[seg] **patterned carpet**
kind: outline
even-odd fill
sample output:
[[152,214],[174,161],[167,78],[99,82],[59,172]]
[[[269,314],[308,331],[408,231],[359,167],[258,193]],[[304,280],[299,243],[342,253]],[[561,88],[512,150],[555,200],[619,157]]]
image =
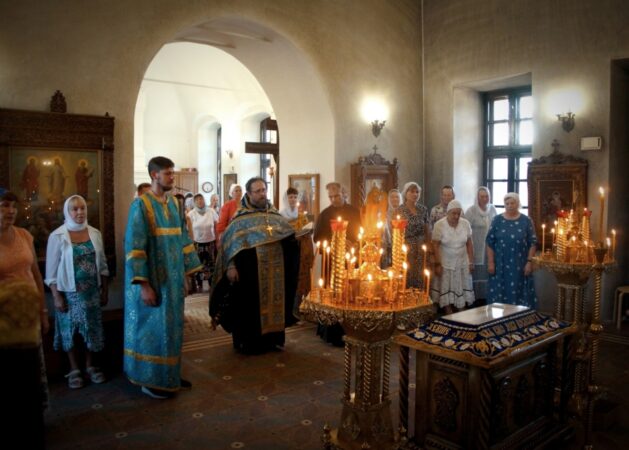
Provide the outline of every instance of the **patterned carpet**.
[[[50,380],[51,408],[46,415],[47,449],[195,449],[318,450],[322,448],[321,436],[324,423],[336,428],[340,420],[343,364],[343,350],[323,343],[315,334],[314,324],[302,324],[288,329],[285,349],[257,356],[244,356],[233,351],[230,336],[221,330],[210,331],[207,310],[207,293],[189,297],[186,301],[186,334],[182,359],[182,374],[193,383],[193,390],[181,392],[169,400],[155,400],[144,395],[120,373],[110,373],[106,383],[73,390],[67,389],[66,380]],[[618,343],[602,340],[600,360],[600,381],[608,393],[604,396],[621,404],[593,434],[596,449],[626,449],[629,439],[629,359],[625,357],[627,347]],[[392,420],[397,427],[397,407],[398,385],[396,376],[391,376]],[[391,374],[397,374],[397,353],[393,350]],[[580,448],[574,441],[564,449]]]

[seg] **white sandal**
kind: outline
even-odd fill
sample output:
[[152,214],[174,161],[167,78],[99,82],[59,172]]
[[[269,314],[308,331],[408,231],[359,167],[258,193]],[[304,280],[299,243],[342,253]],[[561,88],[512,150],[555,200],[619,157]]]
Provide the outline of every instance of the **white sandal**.
[[68,384],[69,388],[74,389],[78,389],[84,387],[84,381],[80,370],[76,369],[71,371],[64,377],[68,378]]
[[86,372],[89,377],[91,382],[97,384],[103,383],[105,381],[105,377],[102,371],[95,367],[91,366],[86,368]]

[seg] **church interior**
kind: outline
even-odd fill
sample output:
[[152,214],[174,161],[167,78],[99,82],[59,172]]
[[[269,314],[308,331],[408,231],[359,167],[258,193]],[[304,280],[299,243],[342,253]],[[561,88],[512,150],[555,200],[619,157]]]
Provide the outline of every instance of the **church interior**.
[[[584,310],[564,318],[569,322],[581,314],[590,327],[587,359],[595,352],[598,400],[584,407],[558,393],[553,401],[579,411],[580,419],[557,419],[575,425],[556,432],[555,448],[625,449],[629,443],[629,364],[624,356],[629,342],[629,260],[627,199],[629,150],[629,4],[624,0],[308,0],[119,1],[26,0],[18,2],[0,1],[0,165],[7,189],[20,190],[18,177],[30,162],[58,156],[70,166],[85,169],[90,223],[103,231],[109,265],[114,268],[105,315],[106,349],[101,359],[109,381],[70,391],[63,376],[68,369],[47,338],[44,343],[52,399],[45,417],[47,448],[231,448],[262,449],[369,448],[331,446],[323,429],[342,427],[346,412],[341,400],[348,357],[344,350],[321,342],[310,319],[288,329],[285,349],[253,357],[234,353],[228,333],[209,330],[208,289],[186,297],[182,368],[195,387],[163,403],[144,396],[122,374],[122,341],[124,298],[124,240],[128,212],[139,183],[149,181],[146,165],[153,156],[166,156],[175,162],[177,190],[228,199],[229,186],[259,175],[269,182],[269,198],[279,209],[289,185],[308,191],[306,212],[314,217],[329,204],[325,185],[336,180],[347,188],[351,203],[361,202],[371,179],[391,189],[412,180],[422,187],[420,202],[430,207],[439,203],[441,186],[452,185],[465,208],[473,204],[478,186],[490,185],[497,206],[508,191],[519,192],[524,214],[530,215],[548,243],[554,243],[546,213],[561,192],[560,208],[589,208],[592,233],[612,258],[576,287],[544,266],[543,257],[534,273],[538,312],[555,315],[561,302],[582,301]],[[394,341],[386,372],[392,424],[398,440],[403,417],[410,425],[402,433],[408,448],[477,448],[456,442],[458,430],[436,440],[422,439],[418,352],[403,353],[404,342]],[[496,101],[507,98],[530,106],[501,123]],[[491,143],[503,139],[512,153],[499,153]],[[386,167],[371,178],[363,174],[369,165]],[[460,429],[473,413],[470,408],[457,423]],[[545,436],[527,448],[551,445]],[[521,448],[506,436],[502,448]],[[562,339],[547,344],[554,350],[570,340]],[[25,131],[17,123],[24,118],[33,128]],[[460,399],[468,408],[481,398]],[[56,127],[64,128],[61,141],[56,140]],[[52,183],[47,201],[55,201]],[[33,226],[45,238],[43,224]],[[461,387],[476,383],[472,375]]]

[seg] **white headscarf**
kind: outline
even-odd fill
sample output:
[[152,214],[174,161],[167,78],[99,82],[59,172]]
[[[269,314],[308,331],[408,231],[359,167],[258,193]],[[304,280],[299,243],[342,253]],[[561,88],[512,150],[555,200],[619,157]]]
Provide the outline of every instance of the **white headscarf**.
[[514,192],[509,192],[504,196],[504,200],[506,203],[506,200],[510,198],[515,200],[517,203],[518,209],[520,206],[520,199],[519,194],[518,194]]
[[[66,228],[70,231],[79,231],[83,230],[87,228],[87,205],[85,199],[81,196],[76,194],[67,198],[64,204],[63,210],[65,219],[65,224]],[[70,203],[76,198],[81,199],[86,206],[86,217],[84,222],[80,224],[75,222],[71,217],[70,212]]]
[[[483,217],[487,216],[491,211],[492,209],[491,198],[491,194],[488,188],[484,186],[480,186],[479,188],[478,186],[476,198],[473,206],[478,214]],[[487,193],[489,197],[489,199],[485,210],[484,210],[480,207],[478,199],[478,194],[482,191],[483,191]]]
[[401,205],[405,203],[406,201],[406,195],[408,191],[411,187],[415,187],[418,191],[421,196],[422,190],[421,185],[420,187],[418,183],[412,181],[406,183],[403,188],[402,195],[402,203]]
[[448,212],[454,209],[461,209],[462,211],[462,206],[459,200],[453,200],[448,203],[447,209],[446,211]]
[[229,190],[229,197],[232,198],[233,198],[234,194],[234,191],[237,187],[241,189],[241,192],[243,192],[242,186],[238,184],[234,183],[235,184],[231,184]]

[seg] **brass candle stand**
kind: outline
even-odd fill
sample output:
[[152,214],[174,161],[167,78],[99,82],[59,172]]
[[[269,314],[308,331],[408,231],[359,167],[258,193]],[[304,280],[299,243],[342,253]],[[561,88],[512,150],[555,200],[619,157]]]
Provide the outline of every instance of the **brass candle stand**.
[[[580,330],[576,339],[576,345],[571,358],[575,366],[573,384],[573,391],[570,401],[570,411],[584,421],[585,433],[585,448],[592,448],[591,439],[594,405],[600,394],[601,388],[597,383],[597,376],[599,353],[599,340],[603,327],[600,316],[602,296],[601,288],[603,272],[611,270],[616,261],[607,257],[608,249],[600,242],[593,250],[594,264],[587,259],[583,262],[567,259],[562,254],[558,255],[547,253],[532,259],[538,267],[546,269],[556,277],[558,284],[557,298],[555,306],[555,317],[562,320],[571,321],[578,325]],[[586,317],[586,301],[585,288],[589,279],[594,273],[594,296],[591,306],[591,318],[588,324]]]
[[390,408],[391,402],[389,389],[390,375],[391,346],[392,338],[396,332],[402,332],[416,327],[432,319],[433,309],[431,303],[426,303],[423,294],[416,290],[408,290],[403,293],[404,297],[393,309],[388,306],[375,307],[365,303],[346,305],[343,301],[335,302],[332,295],[311,292],[315,300],[306,297],[299,308],[303,319],[327,325],[340,323],[345,331],[344,364],[344,377],[341,418],[338,429],[332,429],[326,424],[324,428],[323,440],[325,449],[398,449],[405,448],[406,442],[405,430],[396,434],[393,429]]

